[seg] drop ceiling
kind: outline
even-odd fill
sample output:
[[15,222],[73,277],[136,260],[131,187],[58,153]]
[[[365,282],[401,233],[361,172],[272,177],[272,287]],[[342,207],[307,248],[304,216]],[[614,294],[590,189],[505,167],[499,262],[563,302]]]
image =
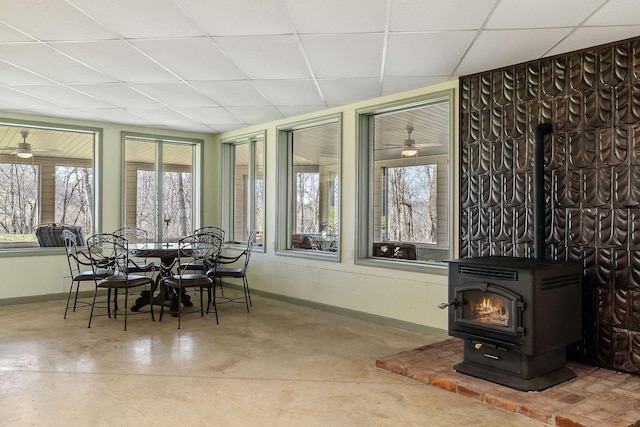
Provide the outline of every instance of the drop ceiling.
[[217,133],[455,79],[459,76],[611,42],[640,35],[640,2],[634,0],[155,0],[0,0],[0,111],[208,133]]

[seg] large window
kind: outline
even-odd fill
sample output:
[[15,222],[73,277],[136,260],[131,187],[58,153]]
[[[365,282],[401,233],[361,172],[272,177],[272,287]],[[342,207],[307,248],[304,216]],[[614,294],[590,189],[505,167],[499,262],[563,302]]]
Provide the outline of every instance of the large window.
[[2,122],[0,126],[0,246],[37,246],[34,230],[37,225],[51,223],[81,226],[83,234],[88,235],[94,233],[95,211],[94,151],[98,130],[87,128],[61,128],[32,122],[18,123]]
[[198,141],[144,135],[126,134],[124,138],[125,188],[124,197],[125,212],[124,225],[137,227],[146,230],[157,240],[174,241],[191,233],[197,226],[199,219],[199,197],[193,197],[199,191],[198,162],[200,145]]
[[339,232],[339,220],[340,216],[339,203],[339,172],[340,137],[341,131],[339,117],[334,116],[317,122],[307,123],[279,129],[278,166],[279,191],[280,195],[278,203],[279,212],[287,213],[278,217],[279,234],[278,249],[290,254],[305,256],[315,256],[337,260],[340,245]]
[[225,203],[223,210],[223,226],[226,232],[226,240],[237,243],[245,243],[251,230],[256,230],[256,246],[263,247],[264,239],[265,209],[265,159],[264,155],[265,147],[265,140],[264,133],[249,134],[225,140],[222,145],[224,159],[223,166],[223,191]]
[[450,149],[453,140],[452,119],[452,94],[448,92],[408,104],[387,106],[359,112],[360,125],[358,183],[359,193],[358,212],[358,246],[357,262],[406,268],[414,268],[418,265],[442,265],[443,261],[451,258],[450,182]]

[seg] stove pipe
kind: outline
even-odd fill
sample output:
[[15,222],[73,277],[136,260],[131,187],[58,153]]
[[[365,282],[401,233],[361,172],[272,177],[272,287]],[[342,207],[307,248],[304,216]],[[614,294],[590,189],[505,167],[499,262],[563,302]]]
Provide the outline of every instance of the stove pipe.
[[545,259],[545,206],[544,183],[544,137],[552,132],[552,125],[549,123],[541,123],[536,127],[534,136],[533,149],[533,217],[534,233],[533,237],[534,245],[534,258],[541,260]]

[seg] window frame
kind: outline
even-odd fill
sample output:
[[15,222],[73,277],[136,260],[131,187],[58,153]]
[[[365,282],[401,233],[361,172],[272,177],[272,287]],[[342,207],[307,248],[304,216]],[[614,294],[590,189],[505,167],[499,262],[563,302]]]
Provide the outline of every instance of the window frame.
[[221,158],[221,175],[222,180],[221,191],[221,201],[222,227],[225,231],[225,239],[231,247],[246,248],[247,236],[242,236],[239,240],[235,234],[235,208],[236,204],[234,187],[235,181],[235,146],[249,144],[249,155],[248,176],[246,190],[246,198],[244,206],[247,208],[246,223],[247,230],[256,230],[256,178],[257,174],[256,153],[256,144],[261,141],[263,145],[263,204],[262,208],[264,213],[263,233],[260,240],[254,243],[253,250],[265,252],[267,213],[266,209],[267,191],[266,179],[267,173],[267,164],[266,160],[267,140],[266,130],[225,138],[220,140]]
[[[143,141],[155,144],[155,161],[154,166],[158,164],[163,165],[163,144],[167,143],[171,144],[175,143],[188,145],[192,146],[192,223],[192,229],[200,228],[203,215],[203,206],[202,202],[204,194],[203,175],[203,150],[204,140],[198,139],[163,135],[161,134],[155,134],[121,131],[121,163],[122,167],[121,180],[122,213],[121,220],[121,226],[126,225],[127,205],[127,183],[125,178],[126,172],[126,140],[131,139],[139,141]],[[163,214],[162,209],[157,209],[156,230],[153,230],[153,239],[164,239],[163,232]],[[156,174],[156,182],[161,181],[165,168],[162,167],[153,169]],[[157,200],[158,206],[163,206],[163,192],[159,191],[157,195]]]
[[[285,212],[287,215],[278,215],[276,219],[276,237],[274,243],[276,255],[314,259],[332,262],[341,262],[341,237],[342,229],[341,225],[342,211],[342,158],[343,120],[342,113],[337,113],[302,121],[295,122],[277,127],[277,177],[277,194],[276,198],[277,212]],[[338,246],[336,252],[326,251],[318,251],[294,249],[290,246],[294,227],[293,208],[294,200],[293,193],[295,185],[293,170],[292,136],[294,131],[301,130],[336,122],[338,129],[338,133],[336,152],[338,186],[335,190],[338,196],[337,206],[338,210],[338,216],[336,224]]]
[[[51,122],[34,121],[0,117],[0,125],[3,126],[30,129],[41,129],[62,132],[80,133],[93,135],[91,167],[93,171],[92,187],[93,191],[92,206],[93,216],[92,220],[93,230],[84,230],[86,235],[90,235],[101,229],[102,223],[102,171],[103,129],[97,127],[73,125]],[[36,250],[43,251],[55,251],[61,248],[49,247],[41,248],[36,238],[33,242],[26,241],[0,242],[0,253],[16,254],[23,250],[28,251]],[[42,215],[42,164],[39,164],[38,189],[38,222],[43,224]],[[51,201],[54,205],[53,211],[55,216],[55,186]],[[55,168],[59,164],[54,162],[51,167]]]
[[449,258],[454,258],[457,249],[454,220],[456,205],[453,195],[456,187],[456,171],[457,136],[456,106],[455,89],[449,89],[415,97],[356,110],[356,121],[357,125],[356,138],[356,189],[357,194],[356,203],[356,220],[355,231],[356,235],[354,261],[357,265],[442,275],[447,275],[447,262],[425,262],[417,260],[405,260],[377,257],[373,256],[374,229],[375,225],[374,212],[375,168],[374,145],[371,139],[373,119],[377,115],[418,108],[446,100],[449,105],[449,121],[448,125],[449,141],[446,200],[448,211],[448,221],[447,228],[449,247]]

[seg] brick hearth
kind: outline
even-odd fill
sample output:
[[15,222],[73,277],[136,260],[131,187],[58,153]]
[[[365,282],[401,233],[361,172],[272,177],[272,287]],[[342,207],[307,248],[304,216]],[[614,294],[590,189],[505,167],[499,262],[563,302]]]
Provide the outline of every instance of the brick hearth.
[[577,374],[577,378],[540,392],[523,392],[455,372],[451,367],[462,361],[463,349],[463,340],[453,338],[396,354],[378,358],[375,363],[377,367],[405,376],[442,389],[464,395],[511,412],[519,413],[551,425],[566,427],[602,427],[631,426],[640,427],[640,377],[576,363],[569,362],[569,367]]

